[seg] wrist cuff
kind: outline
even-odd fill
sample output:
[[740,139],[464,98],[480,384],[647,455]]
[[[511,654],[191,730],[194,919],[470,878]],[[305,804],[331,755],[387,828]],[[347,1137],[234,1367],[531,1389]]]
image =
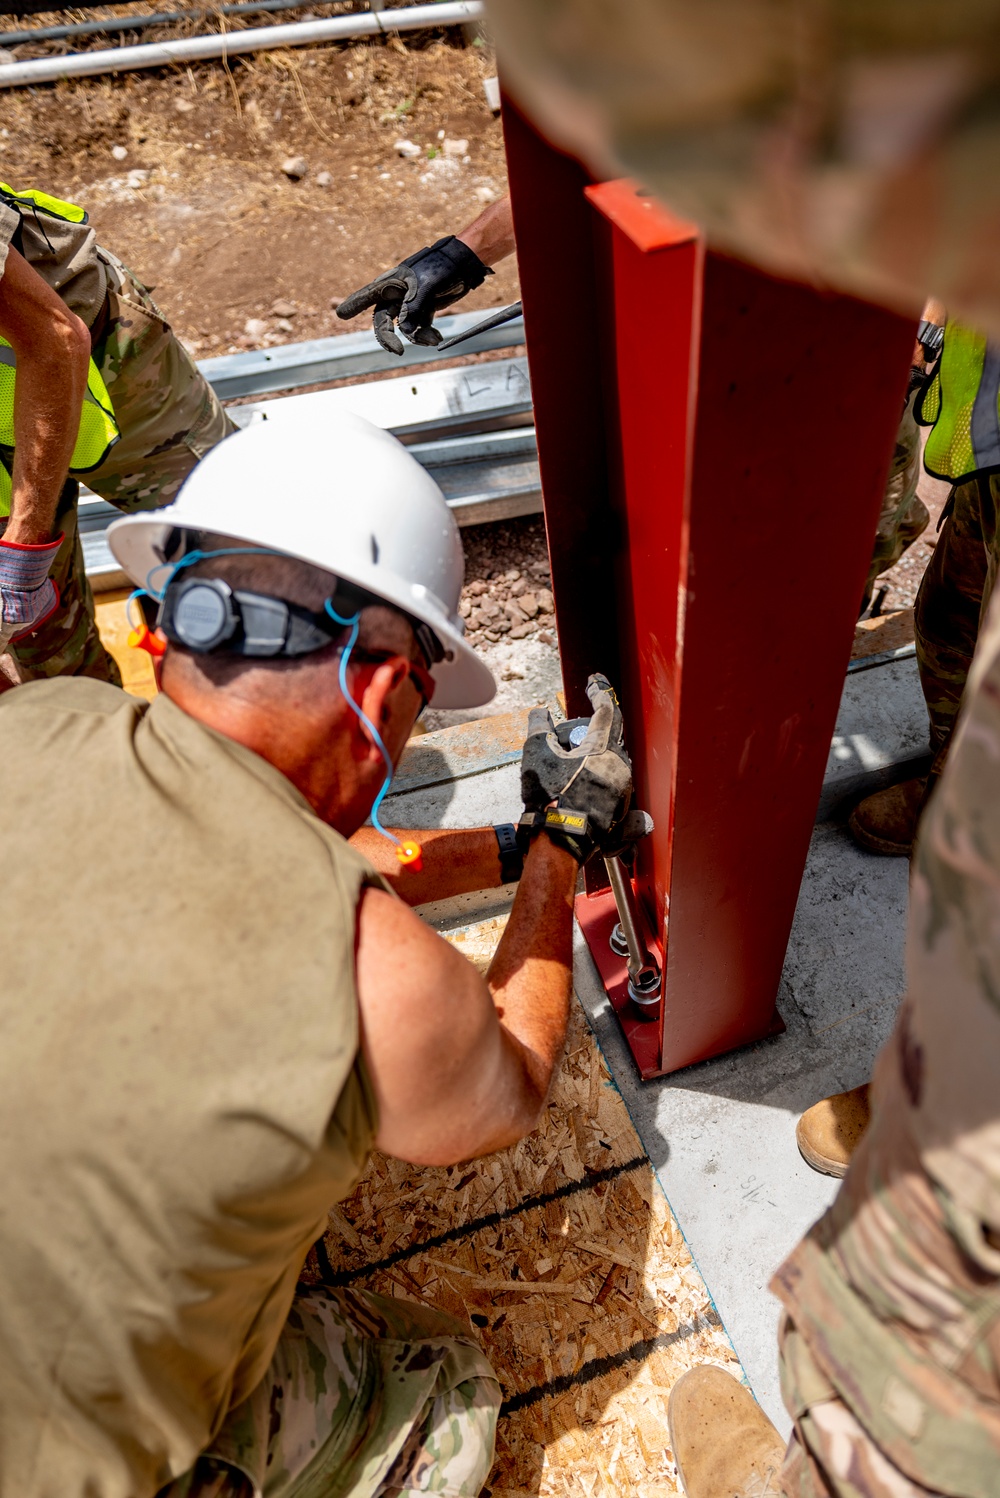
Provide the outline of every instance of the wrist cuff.
[[589,857],[595,846],[589,827],[587,814],[549,806],[545,811],[527,812],[523,814],[518,827],[518,835],[530,843],[539,833],[545,833],[553,842],[569,851],[581,865]]
[[461,276],[465,284],[466,291],[476,289],[492,271],[466,243],[453,234],[439,239],[429,249],[442,254]]
[[63,541],[63,533],[52,541],[38,544],[15,543],[0,539],[0,588],[22,591],[32,591],[43,585]]

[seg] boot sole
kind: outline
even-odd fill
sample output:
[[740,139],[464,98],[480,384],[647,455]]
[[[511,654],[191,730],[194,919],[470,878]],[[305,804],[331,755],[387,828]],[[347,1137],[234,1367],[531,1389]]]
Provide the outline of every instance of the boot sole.
[[896,857],[908,857],[912,854],[913,840],[903,844],[879,837],[865,828],[857,818],[856,812],[852,812],[847,823],[849,832],[856,844],[866,851],[869,851],[881,856]]
[[796,1134],[796,1143],[802,1157],[811,1168],[820,1173],[842,1180],[846,1174],[848,1162],[825,1156],[816,1151],[802,1135],[797,1125]]

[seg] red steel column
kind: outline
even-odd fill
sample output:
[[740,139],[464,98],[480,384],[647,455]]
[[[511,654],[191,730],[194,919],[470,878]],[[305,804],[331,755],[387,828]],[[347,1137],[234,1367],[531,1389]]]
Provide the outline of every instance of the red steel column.
[[706,260],[696,416],[691,464],[690,539],[677,761],[668,958],[664,1002],[661,1070],[669,1071],[758,1039],[770,1025],[894,443],[915,334],[915,322],[871,304],[780,280],[735,260],[709,253]]
[[[657,823],[637,866],[637,891],[666,954],[661,1022],[640,1021],[626,998],[623,964],[610,957],[605,940],[615,917],[606,894],[583,898],[578,913],[643,1076],[672,1071],[762,1037],[776,1028],[774,1004],[901,405],[915,325],[883,308],[782,280],[713,252],[702,261],[695,234],[625,182],[591,187],[592,219],[583,212],[584,174],[509,112],[505,117],[529,355],[564,674],[570,711],[579,711],[586,672],[601,667],[620,682],[639,797]],[[569,295],[560,268],[572,265]]]
[[602,669],[612,681],[619,681],[617,607],[609,572],[610,555],[619,549],[609,536],[609,482],[605,411],[614,390],[614,370],[607,384],[599,349],[601,280],[596,263],[592,211],[583,193],[591,179],[579,162],[549,146],[505,97],[503,118],[535,415],[564,688],[570,716],[590,711],[585,689],[588,673]]

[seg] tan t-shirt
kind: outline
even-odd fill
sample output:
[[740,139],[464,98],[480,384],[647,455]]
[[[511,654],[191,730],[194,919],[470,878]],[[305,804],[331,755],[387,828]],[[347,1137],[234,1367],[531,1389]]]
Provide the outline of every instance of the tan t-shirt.
[[21,243],[18,247],[28,262],[61,297],[68,307],[91,327],[104,301],[107,289],[106,269],[99,254],[95,232],[89,224],[68,223],[39,211],[24,210],[20,213],[0,197],[0,276],[5,268],[9,248],[21,226]]
[[360,1172],[375,1129],[374,1107],[361,1062],[354,970],[356,909],[362,888],[379,877],[271,765],[193,720],[162,694],[150,707],[103,683],[77,678],[28,684],[0,698],[3,955],[0,983],[0,1476],[1,1498],[145,1498],[189,1467],[233,1404],[260,1380],[285,1320],[304,1255]]

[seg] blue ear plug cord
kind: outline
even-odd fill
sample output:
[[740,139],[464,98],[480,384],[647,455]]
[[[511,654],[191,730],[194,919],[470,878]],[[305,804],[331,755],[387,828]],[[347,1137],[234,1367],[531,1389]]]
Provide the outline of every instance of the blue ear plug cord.
[[[392,759],[377,728],[351,694],[347,679],[347,669],[360,632],[360,612],[344,618],[335,611],[331,599],[325,599],[324,610],[337,625],[352,630],[346,645],[340,647],[339,686],[343,697],[372,737],[385,762],[386,776],[370,811],[370,820],[377,831],[395,845],[401,862],[419,864],[420,852],[417,844],[404,844],[381,824],[379,809],[389,790],[394,772]],[[147,574],[145,587],[134,590],[126,604],[127,614],[135,600],[144,595],[160,603],[167,588],[181,569],[211,557],[244,554],[282,555],[282,553],[257,547],[232,547],[207,553],[197,549],[187,554],[175,564],[160,563]],[[171,566],[170,574],[158,591],[151,581],[154,573]]]
[[341,693],[372,737],[383,757],[386,767],[385,779],[370,811],[370,820],[377,831],[384,837],[395,844],[401,853],[404,847],[401,841],[385,828],[380,821],[379,809],[389,789],[394,772],[394,767],[391,757],[377,728],[351,694],[346,675],[351,653],[358,639],[360,626],[360,614],[356,613],[348,618],[343,617],[334,610],[331,599],[326,599],[324,606],[327,613],[339,626],[352,629],[346,646],[341,648],[339,667],[339,682]]

